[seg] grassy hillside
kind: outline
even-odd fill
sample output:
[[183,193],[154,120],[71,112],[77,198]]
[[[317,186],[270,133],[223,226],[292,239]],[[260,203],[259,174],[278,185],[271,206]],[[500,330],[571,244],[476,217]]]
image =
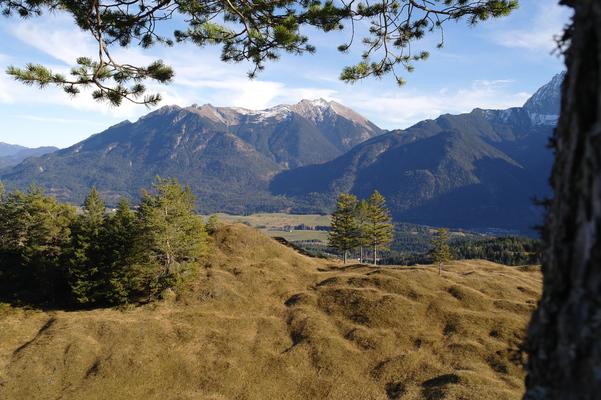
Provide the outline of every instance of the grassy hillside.
[[538,270],[522,270],[479,261],[453,263],[439,277],[434,267],[377,268],[358,265],[345,266],[329,261],[307,258],[243,225],[228,225],[214,235],[211,254],[194,286],[176,299],[122,311],[113,309],[71,312],[0,308],[0,398],[13,399],[262,399],[519,399],[523,390],[523,375],[517,350],[531,312],[540,293],[541,279]]
[[[229,223],[241,223],[256,228],[268,236],[275,237],[282,237],[291,242],[312,241],[327,245],[328,232],[324,230],[303,230],[294,228],[303,225],[310,227],[329,227],[331,223],[331,215],[307,214],[265,213],[256,213],[248,215],[234,215],[222,213],[217,213],[219,220]],[[395,232],[396,240],[392,248],[399,251],[408,251],[425,252],[429,250],[432,237],[438,229],[434,227],[401,223],[397,223]],[[492,236],[459,230],[450,230],[450,238],[457,241],[488,238]]]
[[286,225],[294,226],[304,224],[310,226],[329,226],[331,222],[331,215],[305,214],[268,213],[258,213],[247,215],[233,215],[220,213],[216,215],[222,220],[230,222],[245,223],[255,227],[261,226],[267,229],[281,228]]
[[[219,213],[219,220],[231,223],[242,223],[255,228],[270,237],[281,237],[314,255],[333,255],[334,251],[328,248],[328,231],[323,229],[331,224],[331,215],[270,213],[259,213],[247,215],[234,215]],[[485,259],[507,265],[533,265],[540,264],[540,253],[537,240],[525,237],[505,236],[508,232],[496,231],[485,233],[450,229],[449,236],[455,259]],[[437,227],[396,222],[394,239],[390,246],[390,251],[383,251],[381,263],[396,265],[412,265],[418,263],[429,263],[433,239],[437,231]],[[358,258],[358,250],[353,256]]]
[[327,245],[328,239],[328,232],[323,230],[308,230],[294,229],[300,225],[304,225],[310,227],[329,227],[331,223],[331,215],[308,214],[304,215],[300,214],[272,213],[258,213],[247,215],[235,215],[220,213],[217,215],[219,220],[230,223],[242,223],[257,229],[266,235],[272,237],[282,237],[291,242],[304,242],[308,241],[315,242],[323,246]]

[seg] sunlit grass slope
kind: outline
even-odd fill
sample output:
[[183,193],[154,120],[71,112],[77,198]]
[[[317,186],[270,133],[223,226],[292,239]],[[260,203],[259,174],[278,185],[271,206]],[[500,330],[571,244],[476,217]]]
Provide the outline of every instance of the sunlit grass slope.
[[212,252],[193,288],[178,299],[122,311],[112,309],[74,312],[25,310],[6,307],[0,309],[0,399],[385,399],[520,399],[524,381],[517,350],[530,314],[540,293],[540,272],[506,267],[486,262],[456,262],[439,276],[435,267],[377,268],[357,265],[347,266],[305,257],[243,225],[224,226],[213,238]]

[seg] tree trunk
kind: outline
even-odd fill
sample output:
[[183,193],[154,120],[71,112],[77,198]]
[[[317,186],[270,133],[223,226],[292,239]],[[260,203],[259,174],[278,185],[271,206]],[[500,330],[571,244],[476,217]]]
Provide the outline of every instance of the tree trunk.
[[360,246],[360,262],[362,265],[364,257],[363,246]]
[[345,249],[343,252],[343,256],[344,264],[347,264],[347,252]]
[[544,285],[542,298],[532,319],[525,348],[529,354],[525,400],[542,399],[599,399],[601,395],[601,138],[601,2],[597,0],[562,0],[562,4],[572,7],[575,11],[573,25],[567,30],[565,39],[570,40],[570,47],[566,54],[567,75],[563,86],[561,117],[553,140],[556,153],[555,162],[550,181],[555,195],[548,208],[543,235],[545,250],[543,262]]
[[373,265],[376,266],[377,264],[377,245],[374,245],[373,256]]

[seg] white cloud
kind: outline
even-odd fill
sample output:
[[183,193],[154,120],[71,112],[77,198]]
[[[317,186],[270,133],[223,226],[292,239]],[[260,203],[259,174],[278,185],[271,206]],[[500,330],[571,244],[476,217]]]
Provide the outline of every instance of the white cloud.
[[262,109],[267,107],[278,94],[282,91],[285,86],[284,83],[253,80],[240,82],[236,96],[235,94],[230,103],[234,106],[252,109]]
[[11,88],[10,87],[10,82],[6,79],[6,75],[4,74],[0,74],[0,103],[12,103],[14,100]]
[[49,117],[34,115],[18,114],[13,117],[20,119],[38,122],[50,123],[65,124],[72,124],[74,123],[79,124],[94,125],[98,125],[98,122],[84,119],[61,118],[57,117]]
[[523,22],[520,27],[503,30],[499,30],[493,34],[494,41],[499,44],[506,47],[520,48],[548,52],[552,51],[556,46],[554,38],[562,33],[562,29],[569,19],[570,13],[568,8],[559,6],[555,0],[545,0],[543,1],[538,1],[535,9],[530,13],[534,17],[530,17]]
[[280,82],[264,80],[251,80],[243,78],[230,78],[219,80],[176,80],[176,84],[189,88],[200,89],[203,94],[203,101],[219,106],[232,106],[258,110],[284,103],[295,103],[303,99],[312,99],[319,98],[332,99],[337,93],[335,89],[290,86]]
[[445,88],[429,93],[419,92],[402,89],[395,91],[389,91],[378,94],[365,91],[354,91],[346,94],[342,93],[338,94],[339,101],[353,108],[384,128],[405,128],[424,119],[430,119],[446,113],[460,113],[469,112],[475,108],[496,109],[503,109],[522,105],[530,95],[523,92],[513,92],[506,87],[513,81],[509,80],[483,81],[479,80],[473,82],[470,87],[456,90]]
[[515,80],[511,79],[499,79],[495,80],[478,80],[474,81],[473,86],[477,87],[481,87],[492,88],[505,86],[507,85],[515,82]]
[[99,103],[93,100],[90,94],[90,90],[82,90],[82,93],[75,97],[70,96],[59,89],[54,87],[49,87],[42,90],[36,87],[26,86],[13,80],[5,74],[0,74],[0,103],[11,104],[17,104],[25,106],[30,105],[46,105],[61,106],[80,111],[90,111],[119,118],[132,118],[140,115],[147,111],[142,107],[128,103],[124,103],[121,107],[111,107],[105,104]]
[[[63,16],[50,16],[39,19],[22,20],[12,24],[8,30],[13,36],[28,45],[68,65],[72,65],[78,57],[92,55],[96,52],[93,41],[82,31],[77,28]],[[65,29],[65,25],[70,26],[72,29]]]
[[[423,119],[433,118],[445,113],[457,113],[468,112],[475,108],[503,109],[522,105],[531,94],[512,90],[512,80],[505,79],[495,80],[475,80],[469,87],[460,89],[450,89],[446,87],[430,92],[401,89],[388,89],[379,93],[369,89],[339,85],[338,89],[303,87],[291,87],[279,82],[230,78],[221,80],[179,80],[175,85],[149,85],[149,91],[159,91],[163,97],[162,105],[173,104],[184,106],[199,102],[199,96],[204,101],[220,106],[235,106],[253,109],[264,109],[277,104],[286,103],[295,103],[303,99],[324,98],[328,100],[335,100],[356,110],[384,128],[404,128]],[[145,108],[126,102],[120,107],[116,108],[95,102],[86,92],[73,98],[54,88],[45,89],[40,97],[39,89],[26,87],[4,76],[0,76],[0,103],[21,103],[62,105],[76,110],[97,112],[117,118],[135,119],[149,111]]]
[[[174,82],[168,86],[147,82],[148,93],[161,93],[163,99],[162,104],[175,104],[183,106],[198,102],[199,97],[211,102],[249,108],[265,108],[285,92],[285,84],[278,82],[246,79],[244,65],[226,65],[220,61],[218,53],[212,49],[201,49],[183,46],[178,52],[169,52],[169,62],[176,72]],[[83,55],[94,54],[94,42],[83,31],[68,29],[73,24],[64,17],[56,16],[48,16],[32,21],[20,21],[11,25],[8,30],[13,36],[28,45],[66,64],[54,69],[60,72],[68,72],[67,66],[72,66],[76,58]],[[120,118],[134,118],[147,112],[145,108],[126,102],[117,108],[91,100],[89,90],[83,90],[81,94],[74,98],[55,88],[47,88],[40,97],[38,89],[24,87],[4,75],[0,79],[0,102],[36,103],[57,104],[80,110],[94,111]],[[159,47],[146,54],[137,48],[123,48],[115,47],[112,51],[114,57],[135,65],[146,65],[164,55],[165,50]]]
[[[262,79],[250,80],[246,78],[247,64],[226,64],[220,61],[218,48],[200,48],[190,45],[182,45],[175,51],[159,47],[146,51],[135,48],[115,48],[113,52],[115,57],[133,64],[147,64],[160,57],[175,68],[176,75],[171,85],[148,84],[148,91],[162,93],[163,105],[174,104],[182,106],[206,102],[221,106],[235,106],[253,109],[263,109],[281,103],[295,103],[303,99],[323,98],[338,101],[351,107],[385,128],[403,128],[426,118],[434,118],[441,114],[468,112],[477,107],[502,109],[522,105],[528,97],[527,93],[513,89],[514,82],[508,79],[476,80],[462,88],[444,87],[431,91],[402,89],[369,82],[363,85],[347,86],[334,79],[337,73],[331,73],[327,63],[312,63],[310,68],[299,68],[296,63],[284,64],[286,70],[282,81]],[[115,119],[134,119],[148,112],[146,108],[126,102],[118,108],[94,101],[87,91],[74,98],[55,88],[48,88],[41,92],[36,88],[25,87],[4,74],[0,74],[0,103],[65,106],[65,112],[47,123],[67,124],[71,110],[97,113],[106,116],[108,126]],[[46,16],[33,22],[19,21],[10,25],[8,31],[28,45],[60,61],[59,70],[68,70],[78,56],[95,53],[94,42],[84,33],[73,28],[71,21],[59,16]],[[553,46],[552,37],[566,20],[565,11],[545,0],[539,14],[530,25],[524,27],[512,25],[512,29],[495,30],[495,40],[506,46],[549,50]],[[4,69],[9,60],[0,54],[0,68]],[[10,60],[18,65],[24,60]]]
[[303,99],[315,99],[322,98],[326,100],[335,100],[337,96],[337,91],[333,89],[323,88],[313,88],[308,87],[304,88],[286,88],[284,92],[279,95],[276,99],[278,103],[294,103],[298,102]]

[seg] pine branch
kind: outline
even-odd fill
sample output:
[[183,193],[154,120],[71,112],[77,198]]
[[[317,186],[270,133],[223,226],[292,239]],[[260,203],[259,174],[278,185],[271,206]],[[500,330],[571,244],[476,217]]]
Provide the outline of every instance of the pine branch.
[[[440,36],[439,47],[444,45],[444,22],[464,19],[471,24],[507,15],[518,6],[517,0],[381,0],[369,2],[350,0],[335,2],[331,0],[281,0],[263,1],[231,0],[93,0],[84,2],[52,0],[0,0],[0,12],[7,16],[16,15],[25,18],[41,15],[45,10],[70,14],[78,28],[90,34],[98,44],[97,59],[79,58],[68,79],[41,65],[29,64],[24,68],[9,67],[7,73],[23,83],[43,88],[51,85],[60,87],[71,95],[78,95],[83,87],[93,87],[92,98],[118,106],[125,100],[138,104],[153,105],[161,101],[158,94],[146,94],[146,88],[141,82],[149,80],[161,83],[170,83],[175,73],[160,60],[146,67],[120,63],[112,57],[110,50],[113,46],[129,46],[133,44],[145,48],[159,44],[168,46],[187,41],[199,46],[218,45],[222,48],[221,59],[225,62],[249,62],[253,65],[248,75],[252,78],[265,68],[267,62],[279,59],[281,53],[302,54],[315,52],[315,48],[302,31],[309,27],[325,32],[350,29],[350,40],[338,47],[338,51],[347,52],[355,41],[355,22],[365,21],[370,29],[362,41],[364,48],[360,61],[343,69],[340,79],[350,84],[369,77],[380,78],[391,73],[400,86],[406,82],[397,70],[413,71],[415,62],[428,59],[428,51],[414,51],[411,46],[429,33],[437,32]],[[170,36],[159,34],[159,25],[173,20],[176,14],[183,16],[183,26]]]

